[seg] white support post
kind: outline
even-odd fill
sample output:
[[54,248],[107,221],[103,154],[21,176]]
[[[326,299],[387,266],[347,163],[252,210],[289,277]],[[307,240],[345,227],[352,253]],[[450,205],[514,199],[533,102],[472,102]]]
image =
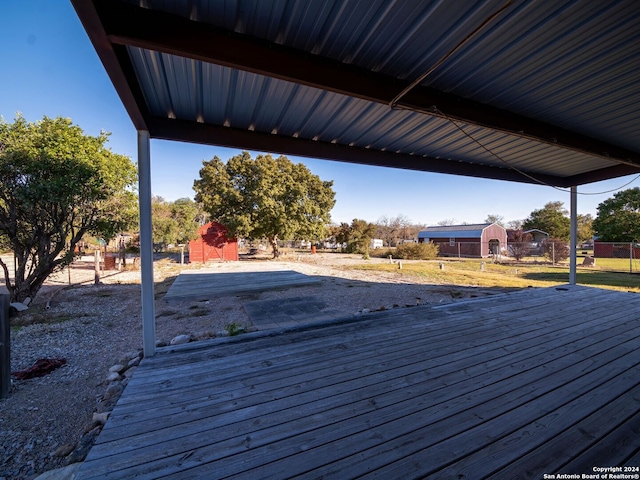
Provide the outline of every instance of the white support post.
[[576,276],[577,268],[577,186],[572,186],[570,190],[570,253],[570,263],[569,284],[576,285],[577,275]]
[[139,188],[140,236],[141,276],[142,315],[143,329],[143,351],[144,357],[152,357],[155,353],[155,322],[154,299],[153,253],[152,232],[150,148],[150,137],[149,132],[140,130],[138,134],[138,166]]

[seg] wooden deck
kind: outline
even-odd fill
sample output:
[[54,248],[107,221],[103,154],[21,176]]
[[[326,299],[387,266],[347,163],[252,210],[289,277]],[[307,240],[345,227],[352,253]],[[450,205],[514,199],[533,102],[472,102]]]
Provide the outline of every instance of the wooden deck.
[[155,357],[143,360],[79,473],[78,478],[233,478],[237,479],[332,478],[542,479],[544,474],[591,474],[595,466],[640,465],[640,295],[579,287],[535,289],[442,307],[418,307],[374,313],[356,320],[279,331],[258,332],[237,337],[162,349]]

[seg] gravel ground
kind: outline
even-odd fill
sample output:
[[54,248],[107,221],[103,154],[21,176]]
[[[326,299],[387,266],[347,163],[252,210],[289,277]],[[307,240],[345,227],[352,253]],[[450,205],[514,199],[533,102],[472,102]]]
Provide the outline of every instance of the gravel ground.
[[[31,479],[43,472],[82,460],[100,428],[101,420],[94,420],[94,414],[108,410],[119,394],[118,385],[126,385],[126,377],[113,383],[108,380],[109,368],[117,364],[136,364],[141,347],[142,337],[140,305],[139,271],[103,274],[101,286],[94,285],[94,273],[90,264],[78,264],[49,281],[30,308],[12,320],[12,346],[11,371],[27,370],[38,358],[65,358],[67,364],[43,377],[26,380],[14,380],[9,398],[0,401],[0,480]],[[156,283],[156,338],[165,344],[178,335],[188,335],[195,341],[225,334],[225,325],[235,323],[251,330],[252,326],[242,304],[247,301],[306,296],[321,298],[330,309],[348,315],[384,308],[398,308],[427,303],[438,304],[497,293],[496,290],[421,284],[419,279],[400,275],[350,270],[348,266],[364,262],[359,256],[332,254],[290,256],[283,261],[256,260],[214,264],[207,267],[227,271],[246,271],[260,269],[287,269],[322,277],[321,285],[266,292],[241,297],[231,296],[196,302],[164,302],[163,295],[183,267],[167,260],[156,262],[154,272]],[[382,259],[372,259],[367,262],[389,262]]]

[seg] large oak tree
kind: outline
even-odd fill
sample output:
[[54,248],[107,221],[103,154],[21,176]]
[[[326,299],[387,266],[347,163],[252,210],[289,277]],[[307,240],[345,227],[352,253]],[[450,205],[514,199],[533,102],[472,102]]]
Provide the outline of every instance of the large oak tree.
[[136,167],[127,156],[113,153],[106,145],[109,133],[102,132],[97,136],[85,135],[81,128],[64,118],[45,118],[35,123],[29,122],[19,115],[12,124],[0,119],[0,236],[5,244],[14,254],[17,261],[15,276],[12,284],[8,267],[0,258],[0,264],[12,301],[21,301],[29,297],[33,298],[50,275],[72,262],[75,245],[88,233],[101,238],[111,238],[119,231],[127,228],[135,218],[135,196],[132,190],[137,176]]
[[201,210],[199,205],[189,198],[181,198],[173,202],[167,202],[161,197],[152,197],[152,233],[154,249],[161,252],[169,244],[185,244],[197,237],[198,228],[205,223],[205,215]]
[[251,239],[266,238],[272,246],[274,258],[279,255],[278,240],[297,239],[317,240],[324,237],[326,226],[330,220],[330,212],[335,203],[335,193],[332,188],[333,182],[321,180],[318,176],[311,173],[305,165],[294,163],[284,156],[274,158],[270,155],[259,155],[254,160],[247,151],[231,158],[225,163],[217,157],[203,163],[199,179],[194,182],[195,197],[212,219],[225,225],[231,235]]
[[597,216],[592,225],[595,232],[600,238],[600,240],[612,242],[628,242],[640,240],[640,188],[636,187],[615,193],[613,197],[606,200],[599,204],[597,208]]
[[538,229],[549,234],[549,238],[556,238],[565,241],[569,239],[570,235],[570,219],[568,216],[568,211],[563,207],[563,202],[557,201],[553,202],[548,202],[542,209],[534,210],[530,215],[523,223],[522,228],[525,230]]
[[368,258],[371,241],[375,234],[376,230],[376,225],[361,219],[353,219],[351,225],[344,223],[341,224],[336,233],[336,242],[342,244],[346,244],[346,253],[360,253]]

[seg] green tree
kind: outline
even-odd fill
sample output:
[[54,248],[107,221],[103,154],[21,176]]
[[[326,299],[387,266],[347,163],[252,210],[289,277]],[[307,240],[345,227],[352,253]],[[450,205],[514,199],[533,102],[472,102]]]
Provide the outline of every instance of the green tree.
[[332,236],[337,244],[342,245],[346,245],[349,240],[350,227],[348,223],[342,222],[340,225],[330,226],[329,229]]
[[196,239],[198,228],[206,223],[206,215],[201,206],[189,198],[180,198],[171,204],[172,217],[175,221],[177,225],[177,234],[174,243],[185,244],[190,240]]
[[102,131],[97,137],[85,135],[80,127],[73,125],[70,119],[45,117],[36,123],[27,122],[22,116],[17,116],[13,124],[0,119],[0,234],[18,259],[14,283],[10,283],[8,266],[0,260],[0,265],[4,271],[5,283],[12,301],[21,301],[28,297],[34,298],[45,280],[53,273],[63,268],[72,261],[74,248],[86,233],[103,238],[112,238],[116,232],[130,227],[131,218],[129,214],[134,196],[131,191],[136,181],[136,167],[127,156],[113,153],[106,145],[109,134]]
[[592,239],[594,234],[593,227],[593,222],[594,220],[591,214],[577,214],[577,239],[578,243],[587,241]]
[[251,239],[266,238],[272,246],[274,259],[279,256],[278,241],[299,238],[314,240],[324,238],[327,224],[330,220],[330,212],[335,203],[332,181],[324,181],[312,174],[304,164],[295,164],[283,155],[275,159],[268,155],[260,155],[254,160],[247,151],[230,158],[226,164],[217,157],[203,163],[199,179],[194,182],[195,197],[212,219],[225,225],[231,235]]
[[204,223],[204,215],[194,201],[188,198],[183,198],[179,199],[174,202],[167,202],[161,197],[152,197],[152,225],[154,249],[161,252],[169,244],[183,244],[196,237],[198,228]]
[[156,252],[162,251],[168,243],[173,243],[178,234],[178,229],[177,224],[172,217],[171,206],[161,197],[152,197],[152,229],[153,247]]
[[523,223],[522,227],[524,230],[539,229],[549,234],[549,237],[564,240],[568,240],[570,236],[570,220],[568,217],[568,211],[563,207],[563,202],[558,201],[547,203],[542,209],[534,210],[530,215]]
[[371,242],[371,240],[374,236],[376,231],[376,225],[361,219],[354,219],[351,224],[342,223],[338,233],[336,236],[337,243],[346,243],[347,245],[345,251],[348,253],[359,253],[368,256]]
[[614,242],[630,242],[634,240],[640,240],[640,188],[637,187],[618,192],[612,197],[599,204],[597,208],[597,216],[593,223],[593,228],[595,232],[600,238],[600,240]]

